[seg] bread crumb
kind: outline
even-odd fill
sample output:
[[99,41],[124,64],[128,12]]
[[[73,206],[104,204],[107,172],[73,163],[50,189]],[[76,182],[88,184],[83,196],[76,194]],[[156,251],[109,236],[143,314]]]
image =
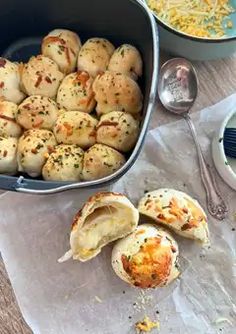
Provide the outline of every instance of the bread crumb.
[[147,294],[145,290],[140,290],[136,301],[133,305],[134,309],[139,312],[141,311],[145,311],[146,307],[150,305],[153,298],[153,296]]
[[100,303],[102,303],[102,300],[97,296],[95,296],[95,300]]
[[160,327],[160,323],[157,321],[155,322],[151,321],[149,317],[147,316],[146,315],[142,321],[136,323],[135,326],[137,333],[150,332],[153,330],[151,329],[157,328],[159,331]]

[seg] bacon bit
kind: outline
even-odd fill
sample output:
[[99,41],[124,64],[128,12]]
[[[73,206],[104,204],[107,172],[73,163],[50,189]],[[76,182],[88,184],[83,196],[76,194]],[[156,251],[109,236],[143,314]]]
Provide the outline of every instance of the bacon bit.
[[52,81],[49,76],[46,76],[45,79],[46,82],[51,84],[52,82]]
[[16,123],[15,119],[4,115],[0,114],[0,119],[2,119],[13,122],[14,123]]
[[47,148],[50,155],[52,153],[55,152],[54,146],[53,148],[51,145],[48,145]]
[[129,271],[129,261],[127,256],[123,254],[122,253],[121,259],[124,270],[127,272]]
[[177,250],[172,244],[171,249],[173,253],[176,253]]
[[67,62],[70,66],[71,63],[70,54],[69,52],[69,48],[67,47],[65,47],[65,53]]
[[69,123],[65,122],[63,124],[67,131],[67,136],[71,136],[73,133],[73,128]]
[[165,218],[164,214],[161,213],[157,215],[157,218],[160,219],[164,220]]
[[95,94],[93,91],[87,99],[87,100],[86,106],[90,106],[89,105],[94,98]]
[[31,104],[29,103],[27,105],[26,103],[23,107],[25,108],[23,109],[30,110],[31,108]]
[[117,122],[107,121],[103,121],[97,126],[97,130],[98,129],[103,126],[116,126],[120,123]]
[[36,80],[35,87],[38,87],[42,81],[42,75],[38,75],[37,82]]
[[93,129],[89,135],[89,137],[96,137],[96,131],[94,130]]
[[198,227],[199,223],[197,220],[193,219],[190,220],[190,221],[182,226],[181,229],[183,231],[196,227]]
[[6,60],[4,58],[0,58],[0,67],[5,67],[6,63]]
[[4,150],[3,155],[3,157],[6,157],[8,153],[8,151],[6,150]]
[[85,104],[87,107],[87,99],[82,99],[78,101],[78,105],[80,105]]
[[182,211],[187,214],[188,214],[188,209],[187,208],[183,208]]
[[67,44],[66,43],[65,40],[57,36],[47,36],[43,39],[43,43],[48,43],[46,44],[52,43],[56,43],[58,42],[62,44],[63,45]]
[[60,130],[61,132],[62,126],[61,125],[57,125],[56,132],[57,134]]
[[76,52],[72,49],[74,48],[69,48],[71,52],[74,56],[76,56]]
[[0,88],[3,88],[5,84],[3,81],[1,82],[0,83]]
[[34,149],[31,149],[31,151],[33,154],[37,154],[38,152],[36,148],[32,148]]
[[40,127],[43,123],[43,119],[41,117],[37,117],[39,118],[36,118],[34,123],[33,126],[35,128]]
[[74,83],[80,82],[84,88],[86,85],[86,84],[90,77],[88,73],[84,71],[78,71],[75,80],[74,78]]

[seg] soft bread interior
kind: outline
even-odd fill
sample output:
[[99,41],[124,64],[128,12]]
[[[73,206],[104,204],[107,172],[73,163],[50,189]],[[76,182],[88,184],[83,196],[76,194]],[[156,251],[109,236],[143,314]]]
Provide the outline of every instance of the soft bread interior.
[[123,206],[119,205],[104,205],[104,206],[97,208],[90,214],[86,218],[83,227],[77,231],[74,237],[73,248],[73,253],[77,253],[84,258],[91,257],[93,253],[97,253],[97,250],[110,242],[125,236],[131,232],[135,227],[135,222],[133,218],[132,210],[128,207]]

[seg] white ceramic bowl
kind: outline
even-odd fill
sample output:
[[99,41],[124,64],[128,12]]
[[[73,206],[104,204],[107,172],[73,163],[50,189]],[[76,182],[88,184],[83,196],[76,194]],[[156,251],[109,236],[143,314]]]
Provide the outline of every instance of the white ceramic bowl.
[[229,186],[235,190],[236,190],[236,159],[228,157],[225,154],[223,142],[224,132],[226,127],[235,127],[236,129],[236,110],[234,110],[226,116],[219,129],[216,133],[214,138],[213,140],[212,149],[213,159],[217,170],[223,179]]

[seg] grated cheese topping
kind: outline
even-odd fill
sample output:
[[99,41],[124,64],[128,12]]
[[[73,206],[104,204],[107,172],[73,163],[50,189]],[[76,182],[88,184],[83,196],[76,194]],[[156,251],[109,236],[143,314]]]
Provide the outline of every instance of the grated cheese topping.
[[198,37],[217,38],[225,37],[225,28],[229,29],[233,28],[233,23],[228,16],[235,11],[229,3],[229,0],[147,0],[148,5],[157,15],[163,22],[171,26],[177,30],[189,35]]
[[157,320],[156,322],[151,321],[149,317],[145,316],[143,320],[141,322],[137,322],[135,326],[137,333],[150,332],[155,328],[159,329],[160,328],[160,324]]

